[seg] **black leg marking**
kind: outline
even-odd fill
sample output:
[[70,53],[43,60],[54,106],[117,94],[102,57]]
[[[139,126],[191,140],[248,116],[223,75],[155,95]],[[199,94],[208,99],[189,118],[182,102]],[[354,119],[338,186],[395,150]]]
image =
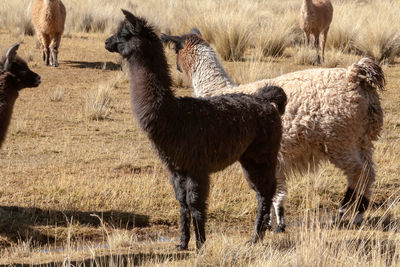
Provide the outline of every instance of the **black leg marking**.
[[189,177],[186,186],[186,202],[191,212],[196,239],[196,248],[199,249],[201,248],[206,240],[205,234],[206,212],[207,205],[206,204],[209,192],[209,179],[208,175],[202,175],[204,176]]
[[249,160],[241,159],[240,162],[242,165],[246,179],[249,185],[252,189],[256,191],[258,204],[257,215],[254,224],[254,231],[251,238],[250,243],[255,243],[261,240],[263,237],[270,224],[270,212],[272,205],[272,199],[275,193],[276,189],[276,184],[275,171],[276,161],[272,160],[270,162],[256,163],[251,159]]
[[181,237],[181,241],[179,245],[177,245],[177,249],[181,250],[185,250],[188,248],[188,244],[190,239],[190,212],[188,207],[186,203],[186,177],[182,176],[178,174],[173,174],[171,177],[171,182],[173,185],[174,190],[176,199],[180,202],[180,221]]
[[359,213],[364,213],[367,209],[369,205],[370,201],[364,196],[363,196],[357,205],[357,209]]
[[279,207],[278,213],[279,217],[280,219],[281,217],[281,221],[278,225],[276,231],[277,233],[284,232],[285,232],[286,225],[283,221],[282,223],[282,218],[284,218],[284,207]]
[[360,214],[364,213],[367,209],[369,205],[369,199],[364,196],[358,196],[354,189],[348,188],[346,192],[343,200],[341,204],[341,208],[342,210],[347,209],[353,204],[355,203],[357,212]]
[[268,206],[268,201],[266,197],[261,195],[260,193],[257,193],[257,198],[258,204],[257,215],[255,221],[254,227],[254,231],[253,235],[251,239],[252,242],[255,243],[263,239],[265,232],[268,228],[270,219],[270,215],[269,212],[271,205],[271,201],[269,201],[269,205]]
[[50,49],[48,48],[46,48],[46,65],[49,66],[50,62]]
[[353,189],[349,188],[348,188],[345,194],[344,199],[343,199],[341,204],[341,208],[347,208],[351,203],[352,201],[353,203],[354,193],[355,193]]

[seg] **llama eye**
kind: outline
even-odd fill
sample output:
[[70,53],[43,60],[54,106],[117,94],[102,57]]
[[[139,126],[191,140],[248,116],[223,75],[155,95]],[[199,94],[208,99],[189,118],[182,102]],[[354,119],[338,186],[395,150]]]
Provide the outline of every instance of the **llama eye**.
[[131,35],[130,34],[128,31],[124,30],[122,31],[121,32],[121,37],[123,38],[127,38]]

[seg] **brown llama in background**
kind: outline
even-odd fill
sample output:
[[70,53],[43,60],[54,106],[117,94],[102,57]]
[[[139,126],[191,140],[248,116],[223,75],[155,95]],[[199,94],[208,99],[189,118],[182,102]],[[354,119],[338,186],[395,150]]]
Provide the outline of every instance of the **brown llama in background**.
[[31,11],[32,21],[37,35],[41,45],[43,57],[43,61],[45,61],[47,65],[58,66],[58,50],[60,45],[61,37],[64,31],[64,27],[66,16],[66,10],[61,0],[35,0]]
[[[333,15],[333,6],[329,0],[303,0],[303,3],[301,9],[300,24],[300,28],[304,31],[306,44],[308,46],[310,43],[310,34],[314,36],[314,45],[316,50],[317,58],[316,62],[319,64],[324,62],[324,55],[325,47],[327,36],[332,19]],[[322,61],[321,61],[319,53],[319,37],[322,32],[322,36],[323,35],[321,47],[321,51]]]

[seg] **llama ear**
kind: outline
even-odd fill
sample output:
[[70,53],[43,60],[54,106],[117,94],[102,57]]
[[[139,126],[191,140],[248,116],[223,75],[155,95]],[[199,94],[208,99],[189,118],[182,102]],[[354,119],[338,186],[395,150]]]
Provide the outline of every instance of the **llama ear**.
[[124,9],[121,9],[123,14],[125,15],[126,20],[130,22],[132,26],[131,30],[130,28],[131,33],[137,33],[141,31],[142,27],[140,23],[140,20],[130,12]]
[[6,53],[6,60],[3,69],[7,71],[8,70],[10,69],[12,64],[14,61],[17,54],[17,50],[18,50],[20,44],[18,43],[16,43],[9,48]]
[[175,50],[177,51],[183,48],[183,38],[178,36],[170,36],[162,33],[160,37],[161,41],[165,44],[169,44],[173,43],[175,46]]
[[200,36],[201,38],[202,36],[202,35],[199,29],[195,28],[192,28],[189,33],[190,34],[196,34]]

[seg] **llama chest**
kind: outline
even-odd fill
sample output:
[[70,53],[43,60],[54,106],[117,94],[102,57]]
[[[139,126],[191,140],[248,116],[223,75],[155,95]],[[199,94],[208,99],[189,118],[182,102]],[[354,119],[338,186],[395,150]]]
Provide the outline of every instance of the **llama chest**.
[[315,34],[320,32],[321,24],[317,15],[313,12],[307,11],[309,12],[303,12],[301,13],[300,26],[302,30],[310,34]]

